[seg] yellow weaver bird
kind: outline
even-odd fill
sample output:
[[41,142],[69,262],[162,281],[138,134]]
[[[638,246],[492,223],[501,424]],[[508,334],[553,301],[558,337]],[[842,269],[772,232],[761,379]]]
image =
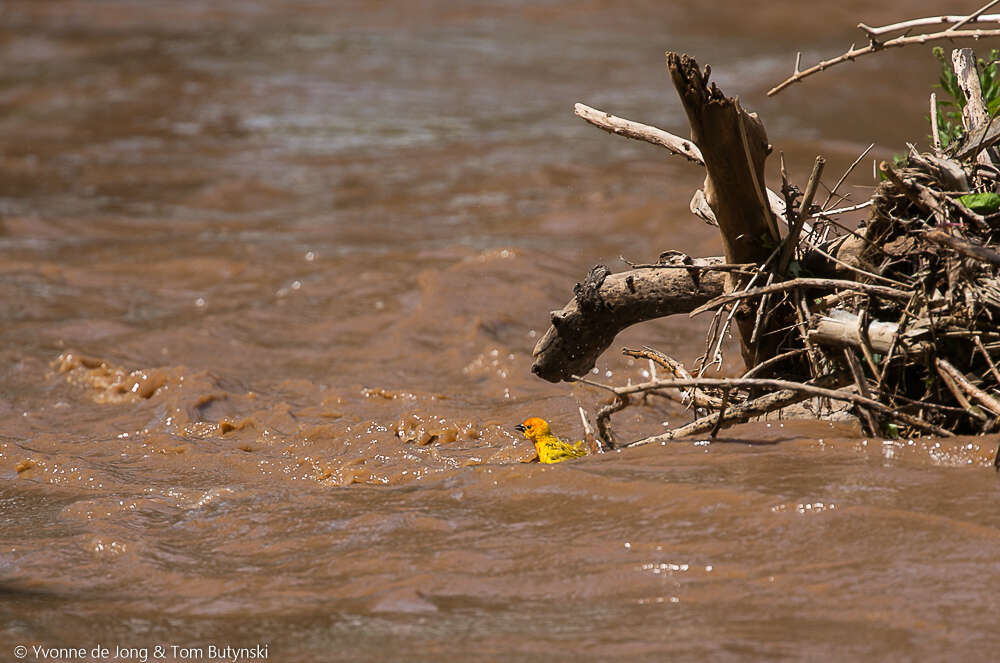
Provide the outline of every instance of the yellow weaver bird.
[[515,427],[520,432],[529,440],[533,442],[540,462],[549,464],[556,463],[587,455],[587,450],[583,448],[583,442],[581,441],[571,444],[560,439],[551,433],[548,422],[538,417],[531,417]]

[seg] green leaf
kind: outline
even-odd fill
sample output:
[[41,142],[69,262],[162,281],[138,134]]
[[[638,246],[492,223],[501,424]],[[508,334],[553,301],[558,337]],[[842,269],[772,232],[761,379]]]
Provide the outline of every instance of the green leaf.
[[993,193],[979,193],[977,194],[969,194],[959,197],[958,200],[966,207],[978,213],[983,214],[993,213],[1000,210],[1000,195]]

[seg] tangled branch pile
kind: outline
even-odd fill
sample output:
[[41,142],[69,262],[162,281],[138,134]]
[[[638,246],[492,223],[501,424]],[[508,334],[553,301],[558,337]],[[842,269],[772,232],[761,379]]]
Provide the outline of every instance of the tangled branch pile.
[[[971,159],[961,162],[912,153],[905,168],[898,170],[883,162],[881,168],[888,178],[876,189],[872,219],[864,230],[865,246],[861,259],[879,276],[908,283],[906,300],[875,297],[855,309],[859,314],[870,312],[873,319],[882,320],[880,334],[866,333],[854,334],[867,358],[871,355],[873,388],[889,405],[913,412],[941,428],[958,433],[994,433],[1000,422],[1000,400],[992,394],[1000,388],[1000,335],[996,321],[1000,313],[1000,254],[990,247],[1000,226],[1000,214],[981,215],[976,209],[996,211],[998,199],[995,193],[970,194],[974,191],[993,192],[999,172]],[[871,339],[876,336],[884,340],[876,349]]]
[[[697,259],[669,250],[656,262],[616,274],[599,265],[575,289],[568,306],[551,314],[552,326],[536,347],[533,372],[547,379],[585,382],[612,392],[614,401],[597,413],[598,431],[607,446],[631,446],[707,432],[809,399],[846,402],[871,434],[891,436],[978,434],[1000,431],[1000,253],[995,241],[1000,225],[1000,155],[993,146],[1000,136],[982,94],[975,56],[969,48],[953,51],[955,78],[964,96],[961,138],[943,146],[935,123],[933,152],[921,153],[911,146],[905,159],[880,164],[882,180],[869,201],[838,210],[825,209],[848,174],[841,178],[822,205],[815,201],[825,162],[821,156],[802,190],[790,184],[782,161],[780,194],[764,186],[764,164],[770,149],[762,123],[716,87],[692,59],[668,52],[668,67],[692,127],[692,141],[578,104],[576,114],[609,132],[654,143],[705,167],[706,185],[692,199],[692,212],[719,227],[726,256]],[[629,356],[651,360],[671,377],[617,388],[582,378],[621,329],[644,320],[682,312],[694,314],[715,309],[704,353],[692,375],[678,362],[651,348],[623,350]],[[642,440],[618,443],[609,417],[630,405],[635,395],[674,390],[697,414],[694,422]],[[883,34],[939,21],[953,24],[936,39],[983,32],[959,27],[1000,18],[979,12],[970,16],[927,18],[878,29],[863,26],[876,52]],[[732,323],[739,334],[746,372],[741,378],[707,378],[706,369],[721,362],[722,339]],[[837,221],[838,214],[870,207],[869,220],[853,230]],[[790,83],[808,76],[797,67]]]

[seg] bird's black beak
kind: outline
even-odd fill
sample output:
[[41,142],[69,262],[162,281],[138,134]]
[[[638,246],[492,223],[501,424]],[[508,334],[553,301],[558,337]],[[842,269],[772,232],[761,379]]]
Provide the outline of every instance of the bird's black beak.
[[523,424],[519,424],[515,426],[515,430],[519,431],[519,432],[523,433],[525,432],[525,428]]

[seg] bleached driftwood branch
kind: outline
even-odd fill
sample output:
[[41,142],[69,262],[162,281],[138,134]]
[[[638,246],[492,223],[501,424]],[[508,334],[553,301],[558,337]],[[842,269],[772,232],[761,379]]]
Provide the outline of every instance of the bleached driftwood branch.
[[[953,49],[952,56],[953,67],[959,86],[966,97],[966,103],[962,110],[963,123],[966,133],[973,133],[988,126],[991,119],[983,94],[975,54],[971,48]],[[987,150],[982,150],[976,156],[976,162],[992,167],[992,161]]]
[[[817,319],[814,328],[809,331],[808,337],[811,342],[825,345],[848,346],[860,348],[864,346],[861,327],[862,317],[856,314],[841,310],[835,310],[828,316],[823,316]],[[878,321],[871,321],[865,333],[873,351],[884,354],[889,352],[898,333],[899,328],[898,324]]]
[[674,154],[683,157],[696,164],[704,166],[704,160],[701,152],[697,145],[690,141],[653,126],[618,117],[591,107],[581,103],[576,103],[574,109],[574,113],[589,123],[610,133],[646,142],[664,147]]
[[[575,114],[589,123],[610,133],[646,142],[663,147],[676,155],[681,156],[698,165],[705,166],[705,162],[701,151],[695,143],[653,126],[618,117],[578,102],[574,109]],[[767,189],[766,194],[772,213],[779,219],[787,224],[784,199],[774,191]],[[711,223],[716,223],[713,212],[710,219],[695,210],[692,202],[692,212]],[[810,232],[808,225],[804,228],[806,233]]]
[[[960,27],[975,22],[987,22],[986,15],[980,13],[998,2],[992,2],[972,14],[962,17],[943,16],[934,18],[943,20],[919,19],[874,29],[859,23],[858,27],[867,33],[870,40],[868,45],[860,48],[853,45],[844,53],[803,70],[799,68],[799,58],[797,57],[792,76],[786,79],[767,92],[768,97],[776,94],[789,86],[835,65],[883,50],[915,44],[924,44],[941,40],[954,41],[965,39],[980,39],[1000,36],[1000,29],[960,29]],[[880,35],[907,29],[923,24],[931,25],[940,23],[955,23],[950,28],[936,32],[912,35],[906,34],[883,41],[877,39]]]
[[948,29],[954,31],[967,24],[974,22],[979,24],[990,23],[1000,23],[1000,14],[982,14],[977,16],[971,15],[946,15],[913,19],[879,27],[872,27],[860,22],[857,27],[871,37],[875,38],[898,32],[905,32],[916,28],[946,24],[953,24]]

